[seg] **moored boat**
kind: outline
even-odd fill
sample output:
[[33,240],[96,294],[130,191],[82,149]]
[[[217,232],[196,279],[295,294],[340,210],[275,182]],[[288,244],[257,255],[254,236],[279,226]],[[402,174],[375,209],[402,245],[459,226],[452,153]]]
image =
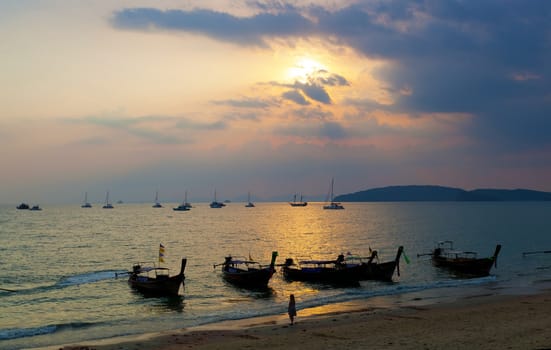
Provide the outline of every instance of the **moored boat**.
[[25,210],[30,209],[30,206],[26,203],[23,203],[19,204],[16,208],[21,210]]
[[242,287],[257,288],[266,288],[275,271],[275,261],[279,253],[273,251],[270,264],[267,266],[261,264],[251,259],[235,259],[234,257],[230,256],[225,257],[225,262],[215,265],[213,267],[222,266],[222,277],[228,282]]
[[81,208],[92,208],[92,207],[91,203],[88,202],[87,197],[87,192],[85,192],[84,201],[82,205],[81,204]]
[[152,207],[155,208],[163,208],[162,204],[159,202],[158,197],[158,191],[156,191],[155,199],[154,203]]
[[40,211],[43,209],[38,205],[34,205],[28,210],[35,211]]
[[330,199],[330,203],[326,205],[323,206],[323,209],[331,209],[335,210],[344,209],[344,207],[341,203],[337,202],[334,201],[334,194],[333,190],[334,186],[334,178],[332,178],[331,182],[329,198]]
[[300,200],[298,201],[296,200],[297,196],[296,193],[293,198],[293,201],[288,203],[293,207],[303,207],[307,206],[308,202],[304,201],[303,202],[303,197],[301,193],[300,198]]
[[105,209],[112,209],[115,207],[110,203],[109,198],[109,193],[107,190],[105,203],[102,208]]
[[367,257],[356,256],[348,254],[345,258],[345,263],[347,267],[353,269],[354,272],[359,280],[370,280],[391,281],[395,271],[396,271],[398,276],[400,275],[399,264],[399,260],[403,253],[403,246],[399,246],[395,259],[390,261],[380,263],[378,260],[378,254],[376,250],[372,251],[371,255]]
[[344,255],[340,254],[336,260],[302,260],[297,263],[291,258],[287,258],[282,267],[282,271],[285,278],[290,281],[300,281],[339,284],[358,284],[359,279],[354,269],[348,268],[345,263]]
[[247,207],[255,207],[255,204],[251,202],[250,197],[250,191],[248,194],[248,203],[244,206]]
[[453,241],[440,241],[430,254],[433,265],[451,270],[460,274],[470,276],[488,276],[493,265],[497,267],[497,258],[502,246],[497,243],[493,256],[482,258],[478,258],[476,252],[468,251],[460,251],[453,248]]
[[172,209],[175,211],[188,211],[193,207],[192,204],[187,201],[187,191],[185,192],[184,201],[180,205]]
[[210,208],[222,208],[226,206],[224,203],[220,202],[217,201],[216,190],[214,192],[214,199],[210,204]]
[[184,272],[186,265],[187,259],[183,258],[181,262],[181,269],[179,274],[172,276],[169,275],[169,269],[151,264],[153,266],[143,266],[143,263],[139,263],[134,265],[128,280],[129,285],[134,289],[147,296],[177,296],[181,285],[184,284],[185,277]]

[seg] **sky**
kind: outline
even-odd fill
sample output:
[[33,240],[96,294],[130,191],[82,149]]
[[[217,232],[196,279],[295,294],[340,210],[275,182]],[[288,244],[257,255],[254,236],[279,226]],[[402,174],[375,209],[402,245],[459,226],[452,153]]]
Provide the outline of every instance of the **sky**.
[[108,190],[112,200],[152,202],[158,190],[160,201],[181,201],[186,190],[190,201],[211,201],[216,189],[218,199],[246,199],[248,191],[254,200],[292,199],[293,193],[303,193],[307,200],[325,195],[334,177],[336,195],[390,185],[429,184],[464,188],[525,188],[551,192],[551,64],[551,2],[534,0],[443,1],[439,0],[386,1],[257,1],[251,0],[145,1],[4,0],[0,2],[0,134],[1,146],[0,203],[80,203],[86,191],[90,202],[103,202]]

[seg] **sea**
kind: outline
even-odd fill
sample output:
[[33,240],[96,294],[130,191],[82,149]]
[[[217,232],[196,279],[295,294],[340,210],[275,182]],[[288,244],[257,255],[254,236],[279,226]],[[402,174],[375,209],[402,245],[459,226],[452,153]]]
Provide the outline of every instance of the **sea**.
[[[330,307],[336,303],[387,298],[391,307],[412,299],[435,301],[450,295],[459,295],[474,288],[490,294],[519,294],[536,293],[551,287],[551,253],[544,253],[551,250],[551,202],[422,202],[344,203],[345,210],[322,210],[323,203],[310,203],[305,207],[292,207],[287,203],[257,203],[253,209],[236,202],[219,209],[211,209],[207,203],[198,203],[189,211],[179,212],[171,210],[178,204],[164,204],[164,208],[152,208],[152,204],[116,204],[114,209],[102,209],[99,203],[86,210],[78,205],[45,205],[42,211],[17,210],[14,206],[0,206],[0,349],[23,349],[49,347],[57,345],[204,325],[223,321],[285,314],[290,293],[296,296],[299,318],[302,309]],[[362,281],[359,286],[337,286],[286,281],[279,272],[271,279],[268,290],[248,290],[229,285],[222,279],[219,265],[225,256],[244,257],[268,264],[273,250],[279,253],[277,264],[287,259],[335,259],[338,254],[368,255],[370,250],[377,250],[381,262],[393,260],[399,246],[404,246],[406,256],[400,260],[400,275],[395,274],[393,282]],[[187,259],[185,284],[178,297],[147,298],[130,289],[125,274],[136,262],[158,263],[160,243],[165,247],[164,265],[174,274],[178,273],[182,257]],[[503,247],[490,276],[479,278],[463,278],[433,266],[426,255],[442,240],[453,240],[456,248],[478,252],[480,257],[492,255],[498,243]]]

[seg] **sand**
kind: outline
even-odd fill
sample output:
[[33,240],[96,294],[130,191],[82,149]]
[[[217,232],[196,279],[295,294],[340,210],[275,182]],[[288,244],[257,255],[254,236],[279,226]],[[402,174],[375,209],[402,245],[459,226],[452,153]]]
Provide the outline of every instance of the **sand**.
[[341,349],[345,350],[358,349],[551,349],[551,291],[539,294],[518,296],[488,295],[473,295],[450,302],[431,305],[411,304],[398,308],[387,308],[369,299],[349,305],[334,306],[329,310],[322,308],[301,311],[297,300],[298,317],[296,325],[290,325],[286,314],[224,323],[160,333],[114,339],[55,348],[66,350],[108,350],[131,349],[149,350],[204,349]]

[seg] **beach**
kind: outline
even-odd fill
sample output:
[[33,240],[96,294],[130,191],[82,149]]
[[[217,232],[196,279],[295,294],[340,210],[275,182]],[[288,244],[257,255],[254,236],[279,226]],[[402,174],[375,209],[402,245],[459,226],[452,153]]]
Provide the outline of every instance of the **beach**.
[[196,349],[257,349],[261,348],[278,349],[365,349],[369,348],[384,349],[551,349],[551,291],[532,295],[504,295],[490,294],[468,295],[449,302],[430,304],[412,302],[397,308],[388,308],[375,301],[367,299],[350,304],[334,305],[325,313],[323,308],[305,310],[298,310],[298,319],[294,325],[290,325],[286,314],[228,322],[172,331],[118,338],[83,344],[67,345],[55,349],[72,350],[107,350],[128,349],[157,350]]

